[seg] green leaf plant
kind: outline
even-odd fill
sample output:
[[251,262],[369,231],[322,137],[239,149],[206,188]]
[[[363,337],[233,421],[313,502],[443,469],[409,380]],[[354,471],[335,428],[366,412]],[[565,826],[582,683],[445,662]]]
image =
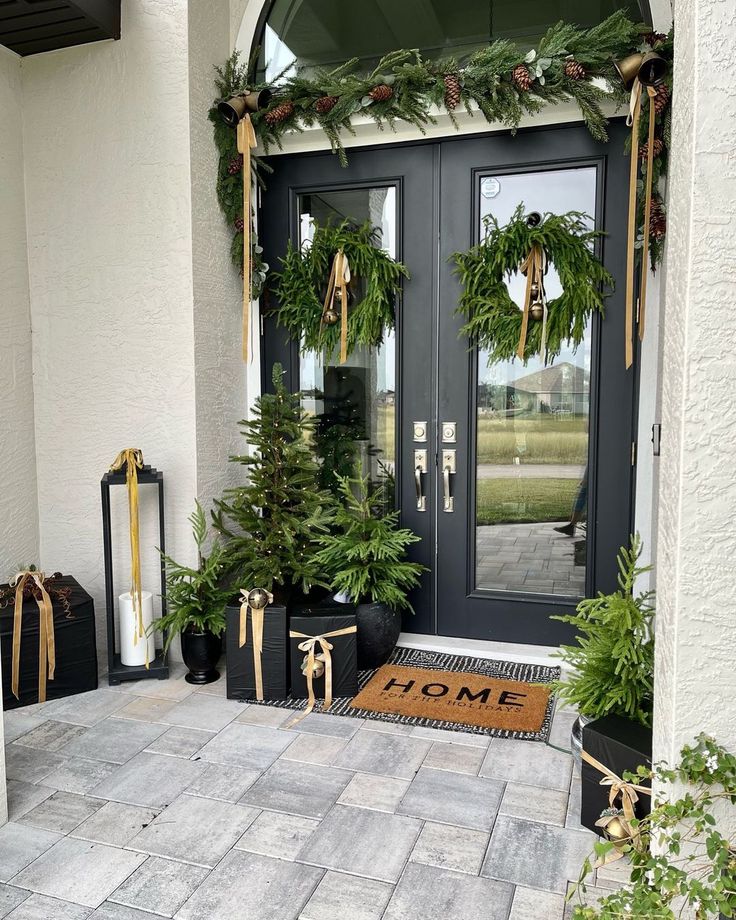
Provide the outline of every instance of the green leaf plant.
[[153,623],[151,629],[167,631],[164,652],[168,649],[175,636],[189,628],[199,632],[208,630],[219,636],[225,628],[225,608],[230,592],[222,584],[224,573],[224,548],[219,540],[214,539],[208,554],[203,553],[208,534],[208,530],[204,510],[197,499],[196,508],[189,518],[198,554],[198,567],[193,568],[179,564],[165,553],[161,554],[166,568],[167,612]]
[[570,669],[569,675],[556,682],[555,688],[561,702],[575,708],[583,715],[594,719],[609,715],[619,715],[650,726],[652,718],[654,657],[653,604],[654,593],[650,591],[635,594],[636,579],[652,567],[639,565],[642,548],[640,536],[634,535],[628,548],[622,546],[618,558],[618,590],[610,594],[599,593],[597,597],[581,600],[574,615],[557,616],[552,618],[573,625],[578,633],[575,645],[562,646],[557,654]]
[[[577,884],[567,899],[577,900],[572,913],[573,920],[674,920],[685,917],[703,920],[736,916],[736,838],[725,829],[734,827],[736,799],[736,757],[704,733],[694,743],[683,748],[679,765],[672,770],[661,764],[651,769],[640,766],[635,774],[625,773],[623,779],[639,784],[651,781],[656,794],[651,812],[646,818],[630,822],[640,840],[637,847],[631,839],[614,843],[607,840],[597,841],[593,855],[585,860]],[[630,858],[630,881],[592,905],[585,905],[587,882],[595,868],[611,858],[617,848]]]
[[317,562],[327,574],[332,588],[336,591],[348,595],[354,603],[383,603],[396,612],[404,609],[413,610],[406,594],[418,585],[422,572],[427,570],[421,565],[407,560],[408,547],[421,539],[410,530],[399,528],[399,511],[381,514],[383,498],[381,486],[370,490],[367,477],[354,479],[340,476],[339,485],[342,501],[335,514],[335,532],[320,538],[321,548],[316,557]]

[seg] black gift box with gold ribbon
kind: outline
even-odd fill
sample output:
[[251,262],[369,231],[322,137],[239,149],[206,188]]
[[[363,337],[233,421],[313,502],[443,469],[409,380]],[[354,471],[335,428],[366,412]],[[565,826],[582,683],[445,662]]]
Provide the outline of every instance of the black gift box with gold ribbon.
[[[315,670],[312,681],[313,696],[324,701],[329,698],[324,655],[329,652],[329,665],[331,672],[331,699],[355,697],[358,691],[357,664],[357,632],[356,617],[352,606],[340,604],[324,613],[325,608],[315,607],[313,615],[291,615],[289,624],[291,667],[291,697],[297,699],[309,698],[309,686],[305,670],[309,650],[307,646],[312,645],[315,661]],[[325,650],[323,642],[311,642],[318,637],[323,637],[329,648]],[[341,611],[332,614],[333,609]]]
[[[54,658],[53,679],[48,674],[45,684],[46,700],[52,700],[96,689],[98,685],[95,620],[93,599],[73,577],[60,575],[47,578],[43,582],[52,605]],[[40,611],[34,584],[29,583],[23,599],[19,638],[18,698],[12,693],[12,677],[13,641],[15,610],[15,588],[10,585],[0,585],[0,644],[2,663],[3,708],[7,710],[39,702],[39,649]]]
[[[639,765],[651,767],[652,745],[652,730],[631,720],[617,716],[606,716],[585,725],[583,729],[583,752],[607,770],[608,776],[599,768],[583,759],[581,770],[581,824],[603,837],[602,826],[595,826],[603,810],[610,807],[610,791],[617,778],[623,779],[624,772],[635,772]],[[634,805],[635,816],[640,819],[650,812],[651,805],[651,795],[637,793]],[[616,807],[622,808],[621,794],[615,800]]]
[[262,613],[262,647],[259,653],[253,642],[257,634],[253,627],[253,617],[259,614],[250,607],[242,613],[246,617],[245,643],[241,645],[241,604],[228,606],[226,610],[226,659],[227,695],[228,699],[247,700],[258,700],[258,682],[256,678],[256,668],[259,661],[261,670],[263,700],[280,700],[288,697],[289,685],[289,645],[287,637],[287,612],[284,606],[269,604]]

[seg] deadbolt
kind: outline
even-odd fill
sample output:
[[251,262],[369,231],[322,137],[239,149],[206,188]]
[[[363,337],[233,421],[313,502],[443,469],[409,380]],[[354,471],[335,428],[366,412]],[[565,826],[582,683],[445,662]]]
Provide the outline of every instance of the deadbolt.
[[442,441],[446,443],[456,443],[457,425],[454,421],[442,422]]
[[418,443],[427,443],[427,430],[428,426],[426,421],[413,421],[413,440]]

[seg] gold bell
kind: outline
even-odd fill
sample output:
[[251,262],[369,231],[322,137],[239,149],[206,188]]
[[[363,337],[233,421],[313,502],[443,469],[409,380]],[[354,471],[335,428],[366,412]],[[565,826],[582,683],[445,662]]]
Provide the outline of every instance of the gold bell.
[[335,310],[329,309],[323,313],[323,322],[327,325],[334,325],[338,322],[339,318],[338,314]]
[[266,592],[259,588],[255,588],[249,592],[247,600],[248,606],[257,610],[264,609],[268,604],[268,596]]
[[[318,679],[324,675],[325,669],[324,659],[320,656],[315,657],[312,669],[312,679]],[[302,674],[306,677],[309,667],[309,656],[305,654],[301,667]]]
[[607,839],[614,843],[617,848],[626,845],[629,841],[630,834],[618,817],[613,817],[606,825],[604,829],[604,833]]
[[629,90],[637,77],[644,86],[654,86],[660,84],[664,79],[667,68],[667,61],[653,50],[645,53],[639,52],[629,55],[619,61],[614,61],[614,65],[625,87]]
[[530,316],[533,321],[538,322],[542,320],[544,316],[544,304],[540,301],[535,301],[530,304]]
[[217,108],[224,122],[230,127],[236,127],[247,112],[255,112],[268,106],[272,96],[271,89],[265,88],[257,92],[251,91],[238,94],[220,102]]

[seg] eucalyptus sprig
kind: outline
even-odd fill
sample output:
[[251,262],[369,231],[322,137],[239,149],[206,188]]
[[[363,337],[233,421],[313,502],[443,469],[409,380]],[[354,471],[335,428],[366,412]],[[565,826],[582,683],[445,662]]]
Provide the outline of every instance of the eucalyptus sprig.
[[593,856],[585,860],[578,883],[567,898],[579,900],[573,911],[573,920],[619,920],[624,917],[642,920],[670,920],[691,915],[698,920],[712,920],[720,915],[729,918],[736,916],[736,839],[724,829],[734,824],[736,801],[736,757],[704,733],[694,743],[683,748],[679,765],[673,769],[660,764],[651,769],[640,766],[635,774],[625,774],[624,779],[637,783],[651,780],[659,791],[648,816],[631,822],[640,836],[641,845],[636,847],[631,842],[618,845],[631,861],[630,881],[622,888],[606,896],[595,905],[584,905],[587,882],[594,870],[614,852],[614,844],[606,839],[596,842]]

